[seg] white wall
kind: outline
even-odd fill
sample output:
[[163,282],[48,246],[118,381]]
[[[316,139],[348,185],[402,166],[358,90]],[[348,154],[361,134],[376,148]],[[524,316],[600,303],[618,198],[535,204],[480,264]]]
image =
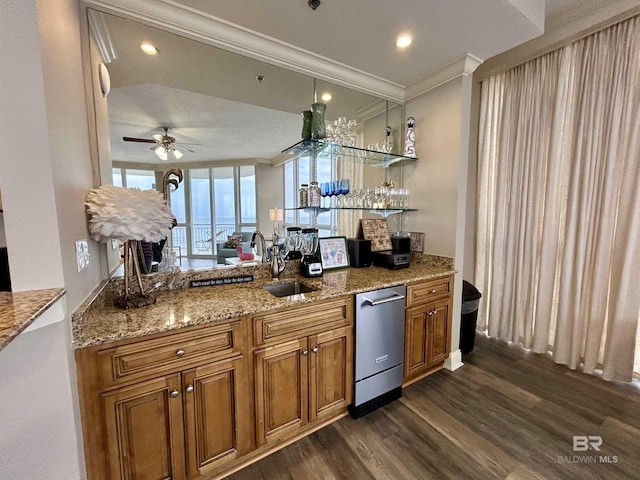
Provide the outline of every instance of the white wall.
[[0,155],[4,215],[12,283],[15,290],[29,290],[63,286],[68,293],[56,306],[58,315],[49,326],[23,333],[0,352],[0,375],[5,386],[1,397],[0,422],[3,428],[0,468],[0,478],[39,480],[55,478],[74,479],[85,477],[75,371],[72,353],[69,311],[73,311],[100,281],[100,266],[94,249],[91,266],[81,273],[77,273],[74,240],[88,237],[84,200],[87,190],[93,186],[80,46],[78,1],[74,0],[14,0],[3,3],[3,13],[0,19],[0,64],[0,106],[0,139],[7,155]]
[[54,194],[53,173],[44,90],[44,84],[35,1],[4,1],[0,30],[0,66],[0,106],[0,141],[3,147],[0,156],[0,177],[3,183],[2,188],[5,229],[13,289],[17,291],[64,286],[60,246],[57,210]]
[[[0,401],[0,423],[2,430],[0,437],[0,478],[10,480],[43,480],[62,479],[69,480],[85,478],[83,462],[80,461],[81,439],[76,433],[73,391],[68,379],[75,375],[72,371],[75,367],[66,341],[70,336],[70,326],[68,322],[61,321],[64,317],[64,298],[47,313],[58,315],[53,324],[21,334],[0,352],[0,375],[3,385]],[[48,320],[42,316],[40,321]]]
[[410,205],[419,211],[405,215],[404,229],[408,231],[425,232],[425,253],[454,257],[455,252],[460,145],[461,137],[461,107],[462,79],[457,78],[410,101],[405,106],[405,117],[415,117],[416,154],[419,159],[416,163],[404,167],[405,187],[410,189]]
[[102,271],[99,260],[98,243],[90,241],[89,248],[91,256],[89,267],[81,272],[77,271],[75,240],[89,239],[84,201],[88,190],[94,186],[87,119],[87,110],[80,43],[79,8],[77,1],[69,0],[39,0],[37,4],[41,46],[48,128],[60,243],[67,300],[70,311],[75,310],[102,279]]

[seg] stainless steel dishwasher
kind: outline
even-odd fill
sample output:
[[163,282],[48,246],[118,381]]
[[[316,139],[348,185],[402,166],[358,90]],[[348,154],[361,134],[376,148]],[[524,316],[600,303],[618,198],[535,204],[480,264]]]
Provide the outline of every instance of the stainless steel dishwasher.
[[354,401],[349,407],[350,414],[356,418],[370,412],[383,405],[402,396],[403,365],[404,359],[405,306],[406,286],[398,286],[362,293],[356,295],[355,310],[355,378]]

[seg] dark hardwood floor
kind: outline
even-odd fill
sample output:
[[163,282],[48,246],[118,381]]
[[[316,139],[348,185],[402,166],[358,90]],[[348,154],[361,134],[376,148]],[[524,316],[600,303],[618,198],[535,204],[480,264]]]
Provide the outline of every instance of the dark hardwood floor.
[[[507,479],[511,480],[550,479],[640,479],[640,390],[634,385],[609,383],[553,363],[549,356],[529,353],[519,348],[478,335],[474,351],[464,357],[465,366],[454,372],[442,370],[406,388],[402,398],[360,419],[345,418],[230,476],[229,480],[330,479]],[[601,436],[600,450],[574,451],[573,436]]]

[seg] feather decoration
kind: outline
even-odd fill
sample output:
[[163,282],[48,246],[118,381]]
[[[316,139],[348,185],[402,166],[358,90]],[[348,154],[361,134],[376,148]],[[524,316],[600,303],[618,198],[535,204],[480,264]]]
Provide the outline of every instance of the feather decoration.
[[162,193],[155,190],[141,190],[137,188],[124,188],[111,185],[103,185],[89,191],[86,198],[86,204],[89,215],[89,231],[93,239],[97,241],[104,241],[111,238],[123,241],[134,240],[141,240],[149,242],[158,242],[169,235],[173,219],[172,213],[168,205],[164,201]]

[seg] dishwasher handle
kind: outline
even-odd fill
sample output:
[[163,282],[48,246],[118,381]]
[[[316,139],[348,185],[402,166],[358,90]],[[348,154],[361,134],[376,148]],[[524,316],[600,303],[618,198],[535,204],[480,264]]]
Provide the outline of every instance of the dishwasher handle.
[[401,300],[405,299],[405,297],[406,296],[395,293],[391,296],[376,300],[371,300],[365,297],[363,297],[364,302],[369,304],[371,306],[375,306],[386,303],[394,301]]

